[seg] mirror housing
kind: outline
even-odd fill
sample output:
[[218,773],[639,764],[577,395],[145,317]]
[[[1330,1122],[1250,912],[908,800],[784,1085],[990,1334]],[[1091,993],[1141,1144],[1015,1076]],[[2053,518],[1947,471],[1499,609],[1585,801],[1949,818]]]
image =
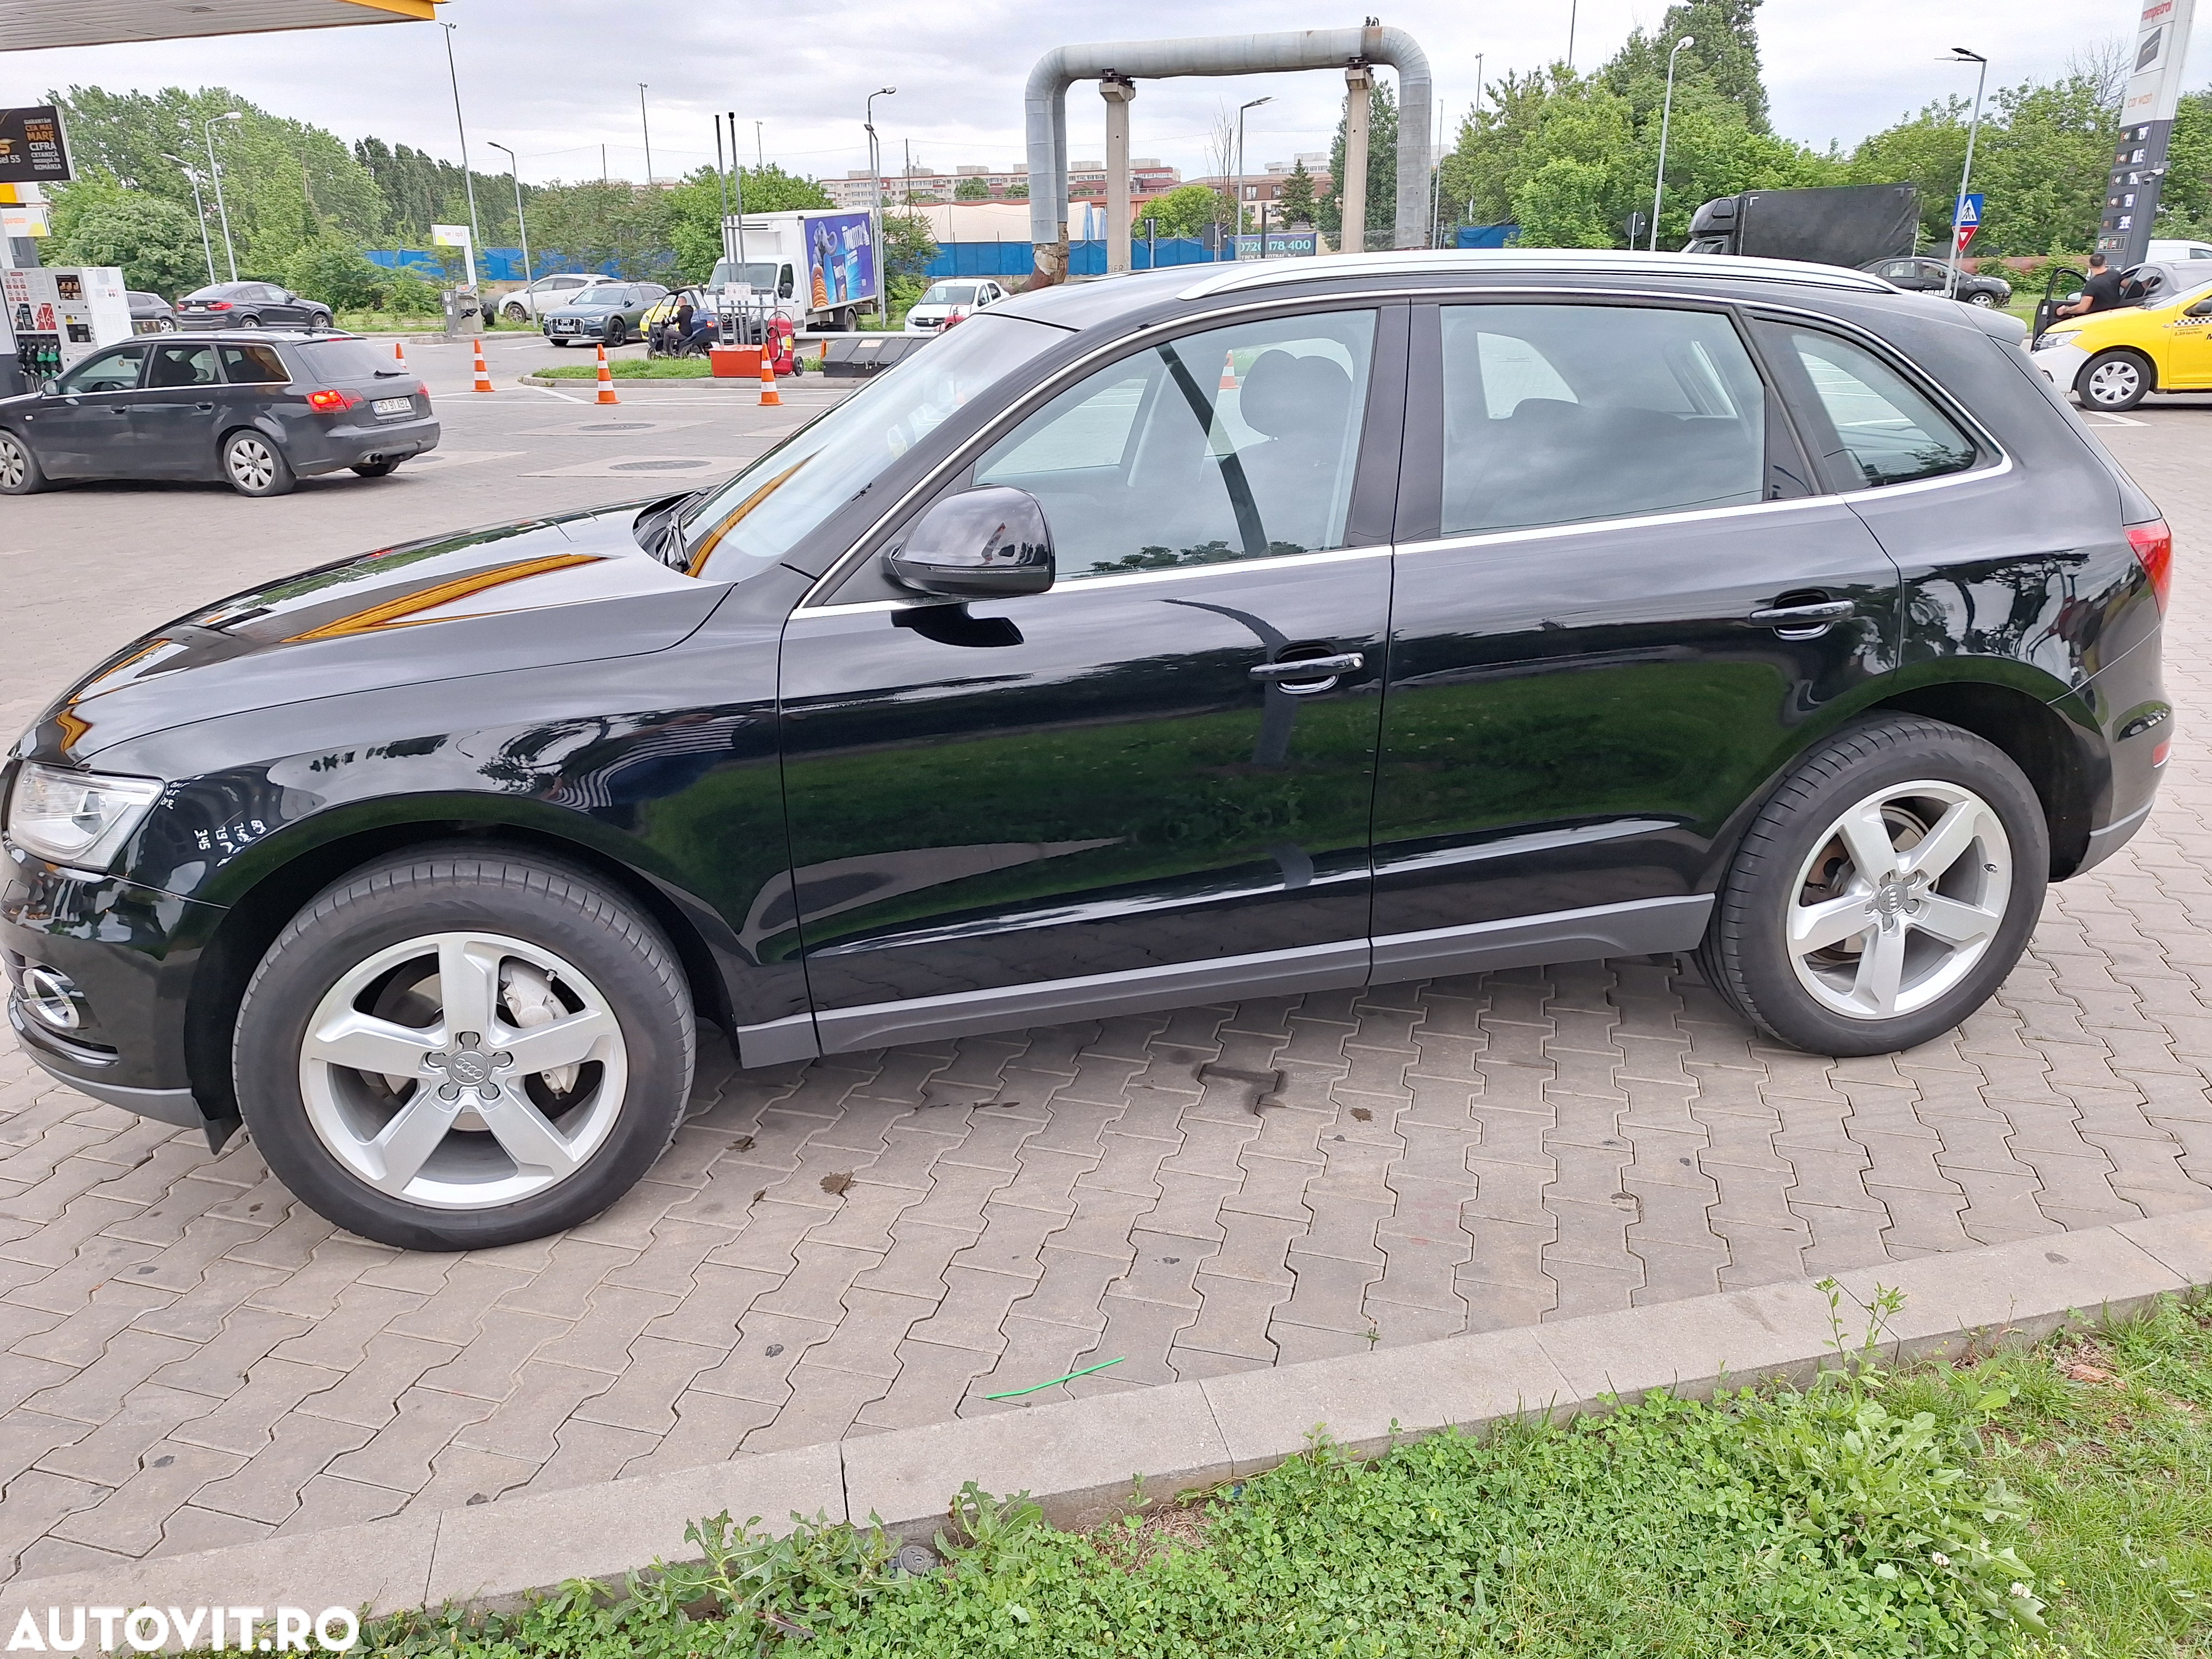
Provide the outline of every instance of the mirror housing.
[[1027,492],[1006,486],[987,486],[939,499],[909,526],[901,542],[885,556],[889,574],[902,585],[924,593],[963,599],[1000,598],[1045,592],[1054,584],[1055,568],[1051,537],[1042,505]]

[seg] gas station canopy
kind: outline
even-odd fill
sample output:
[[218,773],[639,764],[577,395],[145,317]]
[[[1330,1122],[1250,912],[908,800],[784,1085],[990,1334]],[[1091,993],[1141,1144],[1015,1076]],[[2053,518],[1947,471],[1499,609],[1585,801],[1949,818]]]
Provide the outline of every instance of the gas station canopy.
[[74,0],[64,5],[52,0],[0,0],[0,51],[50,48],[434,19],[440,0]]

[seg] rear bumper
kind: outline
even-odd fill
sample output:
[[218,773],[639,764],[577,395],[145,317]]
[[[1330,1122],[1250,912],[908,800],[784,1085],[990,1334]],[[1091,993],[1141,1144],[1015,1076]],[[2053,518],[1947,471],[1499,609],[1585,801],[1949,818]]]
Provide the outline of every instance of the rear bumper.
[[297,474],[313,476],[374,461],[398,461],[437,447],[442,435],[440,422],[434,416],[388,422],[344,422],[311,431],[295,429],[287,456]]
[[2085,682],[2078,695],[2102,735],[2109,780],[2093,811],[2086,851],[2071,875],[2091,869],[2125,845],[2147,821],[2163,780],[2175,728],[2175,712],[2162,685],[2161,629]]

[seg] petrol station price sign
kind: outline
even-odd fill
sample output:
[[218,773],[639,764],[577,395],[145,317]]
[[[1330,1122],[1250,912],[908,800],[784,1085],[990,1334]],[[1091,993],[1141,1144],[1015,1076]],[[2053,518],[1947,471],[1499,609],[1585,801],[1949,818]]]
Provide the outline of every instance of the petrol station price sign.
[[0,108],[0,185],[56,184],[69,181],[72,177],[59,115],[54,106]]

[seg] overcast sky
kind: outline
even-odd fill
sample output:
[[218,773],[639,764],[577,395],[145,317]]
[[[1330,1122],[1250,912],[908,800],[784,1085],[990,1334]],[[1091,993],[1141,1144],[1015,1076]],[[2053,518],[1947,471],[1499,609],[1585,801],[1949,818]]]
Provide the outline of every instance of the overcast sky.
[[[1129,0],[1113,7],[1040,7],[994,0],[896,5],[859,0],[777,7],[635,0],[449,0],[472,162],[489,172],[502,163],[484,139],[513,145],[530,180],[598,176],[602,143],[613,176],[644,176],[636,82],[646,81],[655,172],[665,176],[712,160],[714,111],[736,109],[750,157],[758,119],[766,159],[798,172],[833,175],[865,166],[861,104],[876,87],[899,88],[876,106],[887,170],[896,171],[910,141],[915,164],[1020,166],[1022,84],[1038,55],[1065,41],[1357,24],[1360,19],[1233,0]],[[1763,60],[1778,131],[1816,145],[1853,142],[1936,97],[1973,89],[1972,69],[1936,61],[1954,44],[1989,54],[1991,87],[2060,73],[2071,53],[2133,34],[2137,0],[1766,0],[1762,20]],[[459,158],[444,50],[435,27],[404,24],[46,52],[0,52],[0,106],[36,101],[48,88],[225,85],[273,112],[322,125],[349,141],[368,133]],[[1455,121],[1484,80],[1567,56],[1571,9],[1575,9],[1574,61],[1587,69],[1613,53],[1632,27],[1662,16],[1664,0],[1532,0],[1474,7],[1461,0],[1405,0],[1382,20],[1409,30],[1429,54],[1443,107]],[[1144,82],[1133,108],[1132,152],[1204,173],[1208,125],[1223,105],[1273,94],[1246,118],[1249,167],[1328,147],[1342,92],[1340,76],[1316,73],[1218,81]],[[1073,160],[1103,155],[1103,105],[1089,85],[1071,89],[1068,128]],[[2189,84],[2204,79],[2212,55],[2200,41]]]

